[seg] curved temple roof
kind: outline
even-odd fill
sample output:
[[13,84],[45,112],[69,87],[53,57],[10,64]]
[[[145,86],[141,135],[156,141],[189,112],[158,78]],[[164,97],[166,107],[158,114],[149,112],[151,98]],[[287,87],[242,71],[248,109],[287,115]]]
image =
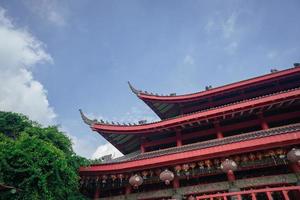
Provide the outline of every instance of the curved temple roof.
[[[131,91],[147,104],[158,116],[162,119],[170,118],[182,114],[186,114],[193,109],[186,107],[193,107],[195,103],[199,106],[197,103],[205,101],[211,97],[218,96],[218,99],[223,99],[219,97],[223,94],[225,96],[232,92],[255,86],[260,84],[271,83],[277,80],[282,79],[286,77],[293,76],[298,76],[298,78],[297,87],[300,86],[299,79],[300,81],[300,67],[295,62],[295,68],[285,69],[287,70],[278,71],[273,69],[270,74],[265,75],[241,81],[218,87],[214,88],[208,87],[207,90],[189,94],[177,95],[173,93],[169,95],[161,95],[150,93],[146,91],[139,90],[133,87],[129,81],[128,83]],[[240,94],[236,94],[237,96]]]
[[278,92],[273,94],[246,100],[239,102],[234,103],[197,112],[156,122],[151,123],[139,124],[122,124],[111,122],[113,123],[104,123],[103,121],[91,120],[89,119],[81,112],[82,117],[85,123],[86,123],[95,131],[103,133],[129,134],[140,134],[152,132],[156,132],[170,128],[174,128],[185,124],[194,123],[201,120],[206,121],[217,117],[221,117],[229,113],[243,111],[247,109],[251,109],[256,108],[263,106],[275,104],[282,101],[294,101],[299,99],[300,95],[300,88],[290,90]]

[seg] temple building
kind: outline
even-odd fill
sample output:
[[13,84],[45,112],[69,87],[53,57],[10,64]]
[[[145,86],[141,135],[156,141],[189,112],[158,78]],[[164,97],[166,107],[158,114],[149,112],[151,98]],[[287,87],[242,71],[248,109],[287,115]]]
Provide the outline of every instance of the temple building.
[[125,155],[115,159],[106,159],[103,163],[79,168],[81,193],[92,199],[123,200],[165,200],[169,199],[178,200],[228,200],[232,199],[241,200],[300,200],[300,64],[296,62],[292,68],[280,71],[273,69],[269,74],[214,88],[208,85],[204,91],[190,94],[180,95],[173,93],[169,95],[160,95],[138,90],[129,84],[131,90],[139,99],[143,101],[158,115],[161,120],[156,122],[148,122],[142,119],[136,124],[122,124],[115,122],[107,122],[89,119],[80,111],[84,122],[89,125],[91,129],[102,136]]

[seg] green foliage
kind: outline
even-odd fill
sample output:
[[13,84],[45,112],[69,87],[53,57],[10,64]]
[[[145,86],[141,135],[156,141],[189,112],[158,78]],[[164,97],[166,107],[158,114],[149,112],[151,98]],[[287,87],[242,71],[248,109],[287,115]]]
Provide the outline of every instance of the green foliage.
[[71,142],[69,138],[61,132],[54,126],[43,128],[37,124],[28,120],[28,118],[18,114],[0,112],[0,145],[0,182],[17,188],[17,193],[7,192],[0,192],[0,199],[20,199],[24,200],[45,199],[49,200],[60,199],[83,199],[79,192],[78,184],[79,178],[77,173],[79,166],[85,165],[89,164],[88,160],[78,156],[73,152]]

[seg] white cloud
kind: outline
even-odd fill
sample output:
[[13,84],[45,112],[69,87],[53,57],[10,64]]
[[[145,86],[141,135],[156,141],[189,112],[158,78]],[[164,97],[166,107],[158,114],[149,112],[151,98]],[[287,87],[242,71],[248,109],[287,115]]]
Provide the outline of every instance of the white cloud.
[[107,143],[103,145],[100,145],[94,153],[93,152],[92,159],[95,159],[100,158],[106,155],[110,155],[111,154],[113,159],[114,158],[115,158],[123,156],[123,154],[111,144],[109,143]]
[[38,16],[42,19],[46,20],[51,23],[58,26],[64,26],[66,23],[65,9],[64,8],[61,4],[58,3],[61,1],[55,0],[26,0],[24,1],[23,1],[26,7],[32,12]]
[[222,24],[222,29],[224,38],[228,39],[232,37],[235,33],[236,31],[236,27],[237,13],[233,12]]
[[276,57],[277,57],[278,53],[278,52],[274,50],[272,51],[271,51],[267,53],[267,57],[270,59],[272,59]]
[[183,60],[184,64],[186,64],[193,65],[195,62],[194,57],[193,57],[190,55],[186,55],[184,58],[184,62]]
[[1,70],[0,79],[0,110],[19,112],[29,116],[33,120],[35,120],[46,125],[54,122],[55,114],[53,110],[49,105],[47,97],[47,93],[42,84],[36,80],[34,78],[31,71],[32,67],[39,63],[48,62],[52,62],[51,56],[45,52],[43,44],[35,38],[26,30],[20,29],[13,25],[12,20],[5,15],[5,10],[0,7],[0,72]]
[[238,43],[235,41],[234,41],[230,43],[225,47],[226,52],[232,55],[233,53],[234,55],[238,47]]

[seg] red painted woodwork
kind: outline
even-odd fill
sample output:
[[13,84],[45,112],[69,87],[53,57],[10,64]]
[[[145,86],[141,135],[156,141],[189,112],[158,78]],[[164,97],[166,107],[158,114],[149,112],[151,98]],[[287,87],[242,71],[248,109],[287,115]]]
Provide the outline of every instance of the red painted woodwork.
[[191,101],[197,98],[204,97],[215,94],[220,93],[224,93],[234,89],[241,89],[249,86],[255,84],[267,81],[281,77],[283,77],[291,75],[300,72],[300,68],[292,68],[290,69],[284,70],[274,73],[268,74],[261,76],[253,78],[230,84],[219,87],[213,88],[211,90],[203,91],[196,93],[183,95],[169,96],[159,96],[149,95],[142,93],[138,94],[139,98],[146,101],[152,101],[173,102],[180,102]]
[[[232,125],[228,125],[220,127],[219,130],[222,132],[226,132],[251,127],[258,125],[259,125],[260,121],[259,119],[253,119],[255,120],[251,120]],[[300,111],[297,111],[293,112],[284,114],[266,117],[265,118],[266,122],[269,123],[283,120],[287,120],[300,116]],[[209,135],[217,133],[215,129],[208,129],[210,130],[198,131],[184,135],[181,136],[182,140],[183,141],[197,137]],[[163,139],[157,141],[153,141],[145,143],[144,145],[145,149],[147,147],[157,146],[162,144],[166,144],[174,142],[175,144],[176,140],[176,136],[172,137],[171,137]]]
[[176,175],[173,181],[173,188],[176,189],[180,187],[180,183],[178,178]]
[[98,131],[104,133],[109,133],[128,134],[130,133],[135,134],[139,134],[149,132],[156,132],[160,129],[164,129],[168,128],[177,127],[180,125],[199,121],[200,120],[206,120],[215,118],[229,114],[237,112],[244,111],[248,109],[259,108],[265,106],[269,106],[269,105],[277,103],[281,101],[297,99],[300,97],[300,89],[296,89],[286,92],[272,95],[256,99],[244,101],[239,103],[234,104],[201,112],[191,114],[183,116],[179,118],[174,118],[152,123],[149,124],[139,125],[126,126],[102,124],[95,124],[91,127],[94,131]]
[[271,195],[271,192],[282,192],[284,196],[285,200],[289,200],[289,198],[287,192],[290,191],[298,191],[300,190],[300,186],[289,186],[285,187],[281,187],[269,188],[262,189],[248,190],[236,192],[220,193],[209,195],[207,195],[197,196],[196,199],[199,200],[211,199],[220,197],[222,198],[224,197],[239,196],[246,194],[251,194],[253,200],[257,199],[255,195],[255,194],[260,193],[266,193],[267,197],[271,200],[273,199]]
[[176,145],[178,146],[182,146],[182,140],[181,131],[180,130],[176,130]]
[[233,171],[231,170],[230,169],[227,173],[228,182],[229,181],[231,182],[235,181],[235,176]]
[[300,166],[296,163],[292,163],[291,165],[290,163],[291,170],[295,173],[300,173]]
[[186,152],[182,152],[175,154],[164,155],[157,157],[148,158],[143,160],[127,161],[128,162],[115,163],[96,165],[88,167],[81,167],[80,170],[81,173],[86,172],[91,172],[89,173],[98,172],[107,173],[116,171],[120,172],[124,172],[132,170],[137,170],[148,169],[151,167],[160,167],[168,165],[174,165],[178,163],[188,162],[192,162],[200,159],[208,159],[220,156],[227,156],[233,154],[237,152],[242,153],[257,150],[261,150],[276,147],[280,147],[284,145],[291,145],[300,143],[300,132],[292,132],[289,133],[267,137],[244,141],[220,146],[216,146],[203,149],[195,150]]
[[94,193],[94,198],[95,200],[99,198],[100,196],[100,188],[98,187],[96,187],[95,194]]
[[[247,99],[251,98],[248,94],[248,96],[244,94],[242,90],[241,91],[242,94],[236,97],[229,98],[217,100],[213,101],[213,104],[212,102],[206,103],[202,105],[196,106],[191,106],[183,108],[182,113],[190,113],[200,109],[204,107],[216,107],[216,105],[224,105],[229,103],[230,102],[235,102],[240,101],[241,97],[243,98],[241,99]],[[255,91],[255,96],[262,96],[265,94],[271,94],[273,89],[275,88],[267,88],[267,89]],[[279,90],[283,91],[287,89],[293,87],[291,86],[297,84],[293,82],[289,84],[285,84],[284,86],[279,85],[278,88]],[[298,81],[299,82],[300,84],[300,81]]]

